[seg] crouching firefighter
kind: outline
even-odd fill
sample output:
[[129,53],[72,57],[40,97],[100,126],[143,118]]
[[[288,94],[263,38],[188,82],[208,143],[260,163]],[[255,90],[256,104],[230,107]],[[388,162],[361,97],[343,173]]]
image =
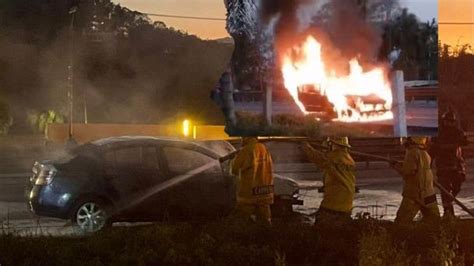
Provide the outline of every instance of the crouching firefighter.
[[[465,162],[462,153],[462,147],[468,145],[468,140],[463,130],[459,128],[456,116],[451,110],[442,115],[438,137],[433,142],[430,148],[429,152],[435,162],[438,181],[443,187],[455,197],[457,196],[466,177],[466,171]],[[441,192],[441,196],[444,212],[444,217],[447,218],[454,217],[453,198],[442,191]]]
[[344,223],[350,221],[353,204],[353,200],[355,193],[355,163],[349,152],[350,146],[347,136],[342,138],[332,139],[328,140],[328,151],[321,151],[312,147],[309,143],[305,143],[303,148],[309,160],[313,162],[317,167],[323,171],[324,175],[324,196],[316,215],[315,224],[325,224]]
[[244,137],[242,140],[242,148],[233,161],[231,169],[232,173],[238,177],[237,200],[235,211],[237,215],[242,216],[246,219],[249,218],[257,222],[267,224],[271,224],[271,208],[274,198],[274,191],[272,169],[272,159],[265,146],[257,141],[257,137]]
[[402,196],[403,198],[400,206],[397,212],[395,222],[401,224],[410,224],[420,210],[424,221],[431,222],[438,222],[440,217],[436,196],[433,184],[433,174],[431,168],[431,159],[426,149],[427,137],[418,136],[416,137],[408,137],[403,144],[406,149],[404,161],[401,163],[392,161],[391,165],[403,178],[404,183]]

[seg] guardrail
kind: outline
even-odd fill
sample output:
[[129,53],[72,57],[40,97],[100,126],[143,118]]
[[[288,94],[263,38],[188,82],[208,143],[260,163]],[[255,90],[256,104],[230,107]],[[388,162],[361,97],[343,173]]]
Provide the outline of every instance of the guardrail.
[[406,101],[421,100],[426,100],[428,101],[433,100],[437,100],[438,96],[438,87],[432,86],[428,87],[406,87],[405,90],[405,97]]
[[[405,97],[406,101],[420,100],[433,101],[437,100],[438,96],[438,86],[428,86],[426,87],[405,87]],[[234,100],[238,102],[258,102],[262,100],[262,91],[240,91],[234,93]],[[283,101],[292,100],[288,93],[284,90],[275,90],[273,93],[273,97],[274,101]]]
[[[353,149],[353,150],[396,159],[402,159],[405,153],[405,149],[400,143],[400,138],[394,137],[389,137],[385,138],[350,138],[350,143]],[[271,145],[273,146],[269,149],[274,152],[276,156],[275,160],[284,163],[290,163],[298,161],[306,161],[305,157],[300,150],[296,152],[295,145],[298,145],[298,141],[302,142],[306,140],[317,142],[317,140],[293,137],[283,137],[279,138],[262,138],[261,142],[272,143],[270,142],[285,143],[289,144]],[[466,147],[463,148],[463,153],[465,158],[468,159],[474,158],[474,132],[469,132],[467,135],[471,143]],[[365,158],[367,157],[354,156],[354,160],[361,162],[375,161],[373,159]],[[239,145],[239,140],[231,140],[230,142],[235,146]]]

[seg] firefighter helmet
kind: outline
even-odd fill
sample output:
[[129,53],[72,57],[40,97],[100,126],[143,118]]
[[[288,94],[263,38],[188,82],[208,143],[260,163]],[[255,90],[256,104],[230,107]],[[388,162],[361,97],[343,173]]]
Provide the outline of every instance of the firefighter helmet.
[[350,144],[349,143],[348,137],[342,137],[338,138],[332,138],[330,141],[330,143],[332,143],[336,145],[342,146],[347,148],[351,148]]

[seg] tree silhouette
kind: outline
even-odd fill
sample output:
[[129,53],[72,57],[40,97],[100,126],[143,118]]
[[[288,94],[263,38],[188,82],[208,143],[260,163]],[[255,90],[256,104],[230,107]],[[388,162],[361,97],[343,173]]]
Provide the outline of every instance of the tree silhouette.
[[63,115],[67,113],[67,69],[70,43],[69,26],[71,22],[70,7],[77,6],[73,27],[74,41],[74,77],[75,121],[83,121],[83,108],[87,105],[89,122],[114,123],[158,123],[175,119],[181,115],[194,115],[196,119],[204,123],[221,123],[223,117],[207,95],[225,68],[233,47],[213,41],[204,41],[195,36],[171,29],[161,22],[152,22],[147,16],[113,3],[109,0],[84,0],[78,1],[50,0],[24,0],[12,1],[0,0],[0,86],[11,107],[11,112],[15,119],[14,130],[19,131],[28,130],[27,113],[53,110]]

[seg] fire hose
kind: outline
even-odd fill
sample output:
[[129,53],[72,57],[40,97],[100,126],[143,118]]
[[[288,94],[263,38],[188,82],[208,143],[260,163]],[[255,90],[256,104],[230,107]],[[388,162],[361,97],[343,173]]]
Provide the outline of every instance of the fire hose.
[[[468,208],[438,182],[435,180],[433,180],[433,184],[441,191],[444,193],[451,199],[463,210],[473,217],[474,217],[474,212]],[[387,162],[392,163],[401,163],[401,161],[395,160],[391,158],[367,153],[350,150],[349,153],[357,156],[376,159]],[[287,139],[271,138],[269,139],[263,140],[264,142],[269,141],[273,141],[278,140],[276,141],[293,142],[298,142],[307,141],[312,146],[319,149],[328,149],[328,147],[320,144],[313,143],[306,138],[301,138],[301,140],[295,139]],[[229,160],[236,156],[240,150],[240,149],[226,155],[226,156],[220,158],[219,161],[222,162]]]
[[[469,214],[473,217],[474,217],[474,212],[468,208],[453,195],[437,181],[433,179],[433,184],[441,191],[444,193],[452,200],[463,210]],[[370,158],[378,159],[389,162],[390,163],[400,163],[402,162],[387,157],[375,155],[370,154],[361,152],[354,151],[350,151],[351,154]]]

